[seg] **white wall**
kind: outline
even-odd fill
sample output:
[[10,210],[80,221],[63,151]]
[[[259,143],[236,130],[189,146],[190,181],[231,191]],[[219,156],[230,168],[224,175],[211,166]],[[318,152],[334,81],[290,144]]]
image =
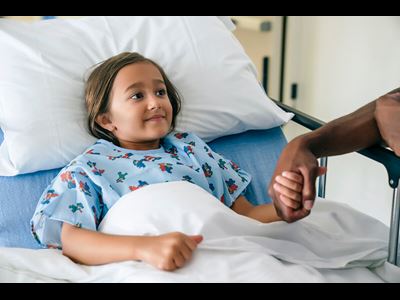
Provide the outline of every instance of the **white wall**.
[[[269,63],[268,86],[268,92],[269,96],[275,99],[279,99],[279,82],[281,49],[280,46],[280,42],[282,26],[282,17],[278,16],[249,16],[245,17],[241,16],[233,16],[232,18],[238,20],[238,24],[236,29],[233,33],[243,46],[245,50],[255,65],[258,72],[258,80],[262,82],[263,57],[266,56],[270,57]],[[256,24],[262,21],[269,21],[272,25],[270,31],[264,32],[257,30],[256,26],[240,26],[242,20],[250,25],[255,23]]]
[[[353,17],[349,16],[331,17],[298,17],[289,17],[288,27],[286,83],[285,90],[285,103],[292,105],[305,112],[326,122],[351,112],[381,95],[400,86],[400,17]],[[349,154],[328,159],[327,198],[346,203],[389,224],[390,218],[392,191],[387,184],[388,179],[384,166],[372,162],[359,154]],[[294,102],[289,99],[289,89],[292,82],[298,82],[298,99]],[[290,139],[300,131],[292,125],[285,127],[286,136]]]

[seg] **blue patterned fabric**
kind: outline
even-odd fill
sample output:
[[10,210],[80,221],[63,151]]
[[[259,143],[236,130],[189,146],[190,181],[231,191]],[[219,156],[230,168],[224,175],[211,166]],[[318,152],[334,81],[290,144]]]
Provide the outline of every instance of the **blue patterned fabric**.
[[[286,143],[286,140],[281,129],[278,127],[273,129],[263,130],[254,130],[217,139],[208,144],[213,151],[219,153],[225,158],[233,161],[252,176],[251,184],[246,188],[245,196],[253,203],[258,204],[270,202],[267,192],[267,185],[272,175],[277,160],[282,150]],[[9,177],[0,177],[0,246],[32,248],[40,248],[40,246],[34,239],[30,232],[30,220],[34,214],[35,208],[41,196],[46,188],[55,177],[59,173],[61,169],[56,169]]]

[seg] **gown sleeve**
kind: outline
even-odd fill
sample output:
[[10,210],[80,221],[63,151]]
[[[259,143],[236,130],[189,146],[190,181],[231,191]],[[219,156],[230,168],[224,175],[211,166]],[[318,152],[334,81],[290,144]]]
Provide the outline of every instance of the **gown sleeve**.
[[34,237],[43,247],[61,249],[61,230],[63,222],[82,228],[96,231],[99,224],[103,206],[101,194],[101,189],[93,183],[85,171],[81,168],[67,166],[63,169],[45,190],[42,195],[36,208],[34,215],[31,220],[31,230]]

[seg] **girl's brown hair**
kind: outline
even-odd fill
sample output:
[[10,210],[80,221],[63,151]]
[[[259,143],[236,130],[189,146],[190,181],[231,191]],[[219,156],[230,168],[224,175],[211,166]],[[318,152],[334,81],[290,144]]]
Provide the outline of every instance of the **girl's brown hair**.
[[153,64],[158,69],[162,76],[167,89],[167,93],[173,109],[173,114],[170,132],[175,129],[176,119],[181,107],[181,98],[177,90],[171,82],[161,67],[153,61],[135,52],[123,52],[108,59],[98,64],[96,68],[91,73],[86,83],[85,94],[86,105],[88,112],[88,125],[90,133],[95,137],[107,140],[120,147],[120,144],[117,138],[113,133],[102,127],[96,122],[96,117],[109,111],[110,107],[110,93],[117,73],[125,66],[133,63],[146,62]]

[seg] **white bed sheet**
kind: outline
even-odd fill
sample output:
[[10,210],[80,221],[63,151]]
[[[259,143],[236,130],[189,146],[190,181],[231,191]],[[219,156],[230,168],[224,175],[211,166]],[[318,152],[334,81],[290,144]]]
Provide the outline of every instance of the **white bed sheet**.
[[142,234],[151,235],[174,231],[180,231],[190,234],[204,234],[204,239],[195,252],[191,261],[182,268],[172,272],[161,271],[145,263],[133,261],[129,261],[98,266],[85,266],[74,263],[56,249],[35,250],[16,248],[0,248],[0,282],[7,282],[386,282],[400,282],[400,269],[386,263],[388,228],[379,221],[358,212],[345,205],[326,200],[318,199],[311,215],[303,220],[290,224],[283,222],[264,224],[235,213],[199,187],[186,182],[171,182],[148,186],[126,195],[111,209],[101,224],[99,229],[104,232],[116,234]]

